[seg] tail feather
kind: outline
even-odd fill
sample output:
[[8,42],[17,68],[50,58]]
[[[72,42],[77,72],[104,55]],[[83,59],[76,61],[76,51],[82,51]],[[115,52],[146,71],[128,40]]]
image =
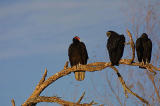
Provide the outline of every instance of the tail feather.
[[79,71],[81,72],[75,72],[75,78],[77,81],[81,81],[84,80],[85,76],[85,72],[83,71]]

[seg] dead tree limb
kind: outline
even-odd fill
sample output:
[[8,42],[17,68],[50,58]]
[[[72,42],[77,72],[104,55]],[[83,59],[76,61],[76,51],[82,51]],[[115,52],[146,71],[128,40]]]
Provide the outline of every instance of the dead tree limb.
[[[72,67],[67,67],[67,68],[62,70],[59,72],[58,72],[47,79],[45,80],[42,80],[43,79],[45,79],[46,75],[47,70],[46,72],[45,70],[45,72],[41,80],[38,85],[37,84],[36,88],[32,94],[22,106],[28,106],[25,104],[29,104],[33,102],[29,101],[34,98],[39,96],[44,89],[52,83],[59,79],[60,78],[69,74],[72,72],[79,70],[84,71],[92,72],[96,71],[100,71],[103,70],[103,69],[111,66],[111,63],[109,62],[94,62],[96,63],[92,63],[85,65],[74,66],[71,68]],[[149,67],[146,65],[144,65],[138,62],[131,63],[130,60],[131,59],[121,59],[120,62],[120,64],[124,64],[134,66],[138,66]],[[156,71],[160,71],[159,68],[156,67],[156,68],[155,67],[155,66],[149,64],[147,65],[151,66],[151,70],[152,69],[159,69]],[[135,96],[139,98],[139,96],[135,95],[133,96]],[[143,102],[146,103],[148,102]]]
[[[91,106],[95,103],[92,104],[88,103],[90,104],[84,103],[85,104],[76,103],[68,101],[63,100],[58,97],[49,97],[43,96],[40,96],[30,99],[30,102],[33,103],[46,102],[51,102],[60,104],[64,106]],[[29,104],[29,103],[28,102],[28,104]],[[27,104],[27,106],[28,106],[28,105]]]
[[[47,69],[45,69],[45,72],[43,76],[38,84],[32,94],[22,105],[23,106],[29,106],[30,104],[34,104],[39,102],[37,101],[33,102],[33,100],[38,100],[34,98],[39,98],[42,91],[48,86],[52,83],[56,81],[58,79],[66,75],[70,74],[70,73],[75,71],[79,69],[79,70],[83,70],[96,71],[104,69],[106,65],[109,65],[107,64],[103,64],[103,66],[99,66],[93,67],[92,68],[93,64],[89,64],[89,66],[85,65],[80,65],[79,67],[75,66],[71,68],[66,67],[66,68],[59,72],[58,72],[52,76],[45,80],[47,73]],[[78,105],[77,102],[76,104]],[[59,103],[58,101],[57,103]],[[67,103],[69,103],[68,101]],[[86,103],[85,105],[87,105]]]

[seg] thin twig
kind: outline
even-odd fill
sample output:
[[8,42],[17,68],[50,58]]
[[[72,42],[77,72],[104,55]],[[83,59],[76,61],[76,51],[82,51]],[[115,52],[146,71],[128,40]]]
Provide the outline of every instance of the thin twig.
[[132,57],[130,61],[132,63],[134,61],[135,55],[135,45],[131,34],[128,29],[126,31],[130,39],[130,43],[132,50]]
[[135,96],[144,103],[149,104],[147,100],[144,99],[137,94],[131,91],[126,85],[124,81],[122,76],[120,74],[117,68],[116,68],[112,66],[110,67],[116,72],[121,83],[123,88],[124,88],[124,91],[128,91],[126,92],[130,93]]
[[12,105],[13,106],[15,106],[15,102],[13,98],[11,101]]
[[154,76],[152,76],[148,71],[147,74],[153,85],[157,96],[159,103],[160,101],[160,97],[159,92],[157,88],[154,80]]
[[39,86],[44,82],[47,75],[47,68],[45,68],[45,70],[44,74],[39,82],[40,83],[36,86]]
[[67,61],[64,66],[64,69],[67,69],[68,67],[68,63],[70,62]]
[[81,101],[85,95],[85,92],[83,92],[82,96],[80,98],[77,102],[77,104],[80,104]]

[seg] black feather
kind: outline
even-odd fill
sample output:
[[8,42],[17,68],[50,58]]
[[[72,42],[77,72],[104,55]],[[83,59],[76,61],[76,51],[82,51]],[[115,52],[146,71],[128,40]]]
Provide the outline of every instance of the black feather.
[[68,53],[70,64],[72,66],[74,66],[78,64],[83,64],[83,65],[87,64],[88,56],[87,50],[85,44],[82,42],[81,42],[78,40],[74,38],[73,39],[73,43],[69,46]]
[[107,47],[109,54],[110,60],[112,64],[113,65],[117,65],[118,67],[119,63],[119,60],[122,58],[125,44],[125,39],[124,35],[120,35],[113,31],[108,31],[110,34],[109,39],[108,37]]
[[150,63],[151,59],[152,49],[152,41],[149,39],[147,34],[145,33],[144,33],[140,36],[142,37],[139,37],[136,41],[136,50],[139,63],[140,62],[142,62],[142,59],[145,65],[147,63],[145,62]]

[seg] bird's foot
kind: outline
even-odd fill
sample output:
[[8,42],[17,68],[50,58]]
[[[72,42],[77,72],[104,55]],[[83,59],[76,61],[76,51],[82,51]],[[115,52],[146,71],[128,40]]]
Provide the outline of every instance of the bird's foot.
[[144,67],[144,61],[142,59],[142,64]]
[[150,62],[146,61],[146,64],[149,65],[149,63]]
[[146,63],[147,67],[151,68],[151,66],[150,66],[148,61],[146,61]]
[[144,66],[145,64],[143,60],[142,59],[141,65],[143,65],[139,67],[141,68],[146,68]]
[[76,66],[76,69],[78,69],[81,65],[79,62]]

